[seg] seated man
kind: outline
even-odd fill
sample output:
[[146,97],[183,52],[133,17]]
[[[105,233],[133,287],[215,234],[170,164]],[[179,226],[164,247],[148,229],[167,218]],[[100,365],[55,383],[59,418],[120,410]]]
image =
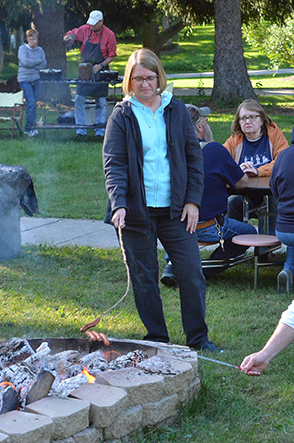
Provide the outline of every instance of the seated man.
[[[252,225],[225,217],[228,202],[227,185],[240,189],[245,188],[248,184],[248,177],[237,164],[224,146],[219,143],[213,141],[213,135],[207,120],[207,116],[210,112],[210,108],[198,108],[193,105],[186,105],[190,113],[202,149],[204,164],[204,189],[197,228],[197,236],[199,241],[211,242],[224,240],[223,249],[221,245],[214,250],[210,258],[224,260],[244,254],[246,251],[247,247],[235,245],[231,242],[232,237],[243,234],[256,234],[256,230]],[[173,273],[172,263],[168,262],[161,278],[161,282],[168,286],[174,286],[176,283],[176,279]],[[225,270],[225,267],[221,268],[215,268],[203,269],[203,273],[206,278]]]

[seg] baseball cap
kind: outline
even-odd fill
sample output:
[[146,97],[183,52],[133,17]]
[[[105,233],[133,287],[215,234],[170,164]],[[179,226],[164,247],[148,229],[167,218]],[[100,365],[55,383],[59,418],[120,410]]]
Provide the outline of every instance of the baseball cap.
[[210,114],[211,113],[211,109],[208,107],[202,107],[200,108],[194,105],[190,104],[186,104],[186,106],[190,114],[193,123],[196,123],[202,115],[204,117]]
[[87,24],[94,26],[98,21],[103,20],[103,15],[101,11],[95,10],[90,13],[89,18],[87,22]]

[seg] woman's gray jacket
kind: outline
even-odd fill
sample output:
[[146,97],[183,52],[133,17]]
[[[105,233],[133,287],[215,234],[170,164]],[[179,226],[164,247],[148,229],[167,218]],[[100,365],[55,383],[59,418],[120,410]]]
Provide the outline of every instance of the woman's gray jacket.
[[[103,150],[104,169],[106,178],[106,187],[109,199],[105,222],[110,223],[113,213],[120,208],[126,208],[126,224],[125,228],[145,232],[149,231],[149,217],[146,204],[143,174],[143,152],[141,135],[137,119],[132,111],[130,102],[124,101],[116,105],[108,121],[106,129]],[[203,182],[204,178],[202,153],[192,121],[186,107],[182,101],[172,98],[170,103],[166,107],[164,111],[164,117],[166,125],[167,141],[167,154],[170,166],[171,190],[171,202],[170,211],[171,219],[180,216],[186,203],[193,203],[200,207],[203,190]]]

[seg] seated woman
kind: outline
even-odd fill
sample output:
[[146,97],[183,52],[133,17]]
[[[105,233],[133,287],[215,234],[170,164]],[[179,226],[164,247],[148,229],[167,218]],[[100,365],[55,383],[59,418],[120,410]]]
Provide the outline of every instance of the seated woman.
[[294,156],[294,127],[292,133],[291,146],[280,154],[277,159],[273,168],[270,183],[271,189],[278,202],[278,212],[276,228],[276,235],[281,242],[287,245],[287,252],[286,261],[284,265],[284,269],[278,274],[278,292],[283,293],[292,291],[293,287],[294,261],[294,197],[293,193],[294,185],[294,176],[293,172]]
[[[282,131],[270,118],[257,100],[248,99],[242,102],[239,106],[232,127],[232,135],[224,144],[241,169],[250,177],[259,176],[270,176],[274,164],[278,154],[289,146],[287,141]],[[228,212],[228,217],[243,221],[243,201],[242,196],[231,196],[229,199]],[[261,205],[262,201],[262,197],[257,196],[249,198],[249,210],[254,209]],[[276,217],[269,217],[269,233],[275,235],[275,225]],[[274,198],[270,197],[269,205],[270,212],[275,212],[276,203]],[[263,219],[259,224],[259,233],[263,233]]]

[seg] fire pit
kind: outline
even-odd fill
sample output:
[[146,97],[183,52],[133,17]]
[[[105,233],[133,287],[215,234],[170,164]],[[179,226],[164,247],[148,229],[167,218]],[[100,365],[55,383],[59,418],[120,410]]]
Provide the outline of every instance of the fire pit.
[[[27,341],[33,352],[31,356],[24,355],[24,362],[34,361],[33,368],[47,356],[46,365],[40,364],[41,369],[30,383],[27,389],[25,400],[18,401],[15,395],[15,388],[10,386],[0,387],[0,441],[32,443],[46,443],[64,439],[76,443],[84,442],[112,441],[120,439],[146,427],[158,427],[169,424],[175,420],[181,407],[190,402],[200,389],[200,381],[198,377],[197,353],[184,346],[171,345],[151,342],[110,339],[111,344],[107,347],[101,342],[93,342],[86,339],[53,339],[32,339]],[[18,361],[11,364],[5,360],[1,351],[0,360],[0,378],[10,378],[12,372],[18,373],[20,368],[28,363]],[[56,384],[57,372],[51,369],[57,365],[56,360],[63,372],[72,376],[62,379],[60,384]],[[19,406],[21,410],[8,410],[8,400],[1,395],[1,389],[9,393],[14,405],[12,409]],[[92,382],[87,382],[85,375],[80,373],[81,360],[92,376]],[[78,360],[68,365],[65,355],[74,355],[80,353]],[[0,342],[0,349],[5,349],[6,342]],[[83,381],[76,385],[78,379]],[[29,353],[27,349],[24,354]]]

